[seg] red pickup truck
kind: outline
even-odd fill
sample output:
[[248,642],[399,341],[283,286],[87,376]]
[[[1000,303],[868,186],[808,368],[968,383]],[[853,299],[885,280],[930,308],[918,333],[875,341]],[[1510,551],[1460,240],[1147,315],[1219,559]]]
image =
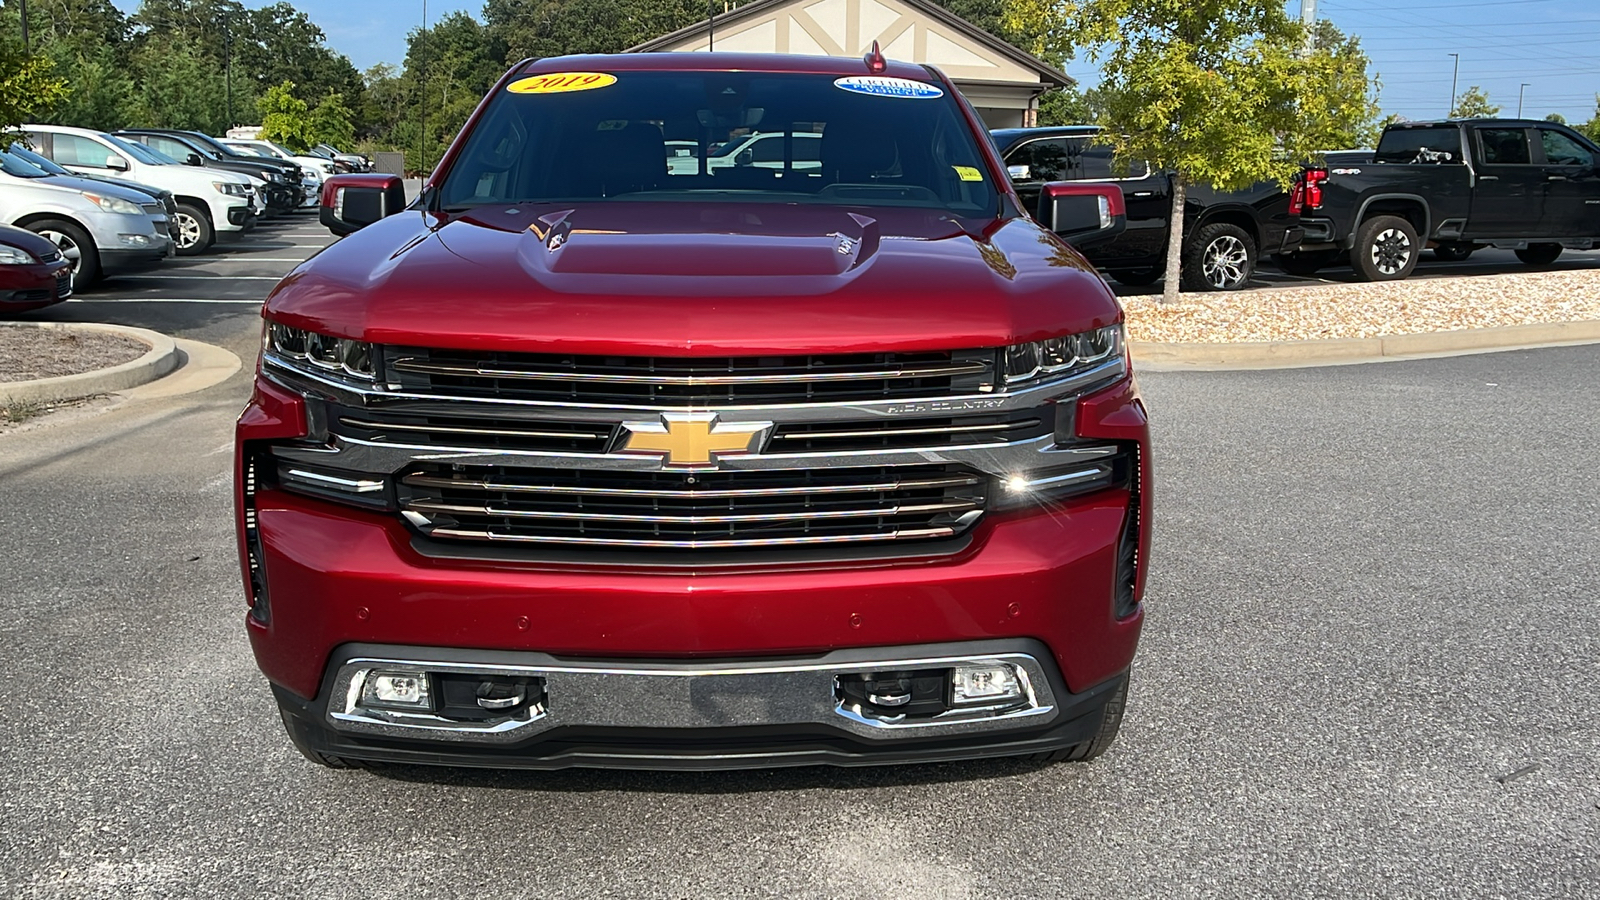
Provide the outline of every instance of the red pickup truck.
[[[1129,367],[1118,301],[1067,242],[1110,238],[1123,224],[1121,190],[1110,184],[1047,185],[1035,216],[1023,210],[974,111],[936,69],[887,61],[711,53],[572,57],[520,62],[486,96],[413,204],[387,175],[336,176],[324,187],[322,219],[345,237],[296,269],[270,294],[255,392],[237,427],[237,515],[249,635],[294,744],[311,760],[337,768],[372,761],[484,766],[706,768],[944,760],[1000,755],[1079,760],[1100,754],[1117,734],[1139,631],[1150,535],[1151,474],[1146,414]],[[714,150],[757,133],[783,151],[711,165]]]

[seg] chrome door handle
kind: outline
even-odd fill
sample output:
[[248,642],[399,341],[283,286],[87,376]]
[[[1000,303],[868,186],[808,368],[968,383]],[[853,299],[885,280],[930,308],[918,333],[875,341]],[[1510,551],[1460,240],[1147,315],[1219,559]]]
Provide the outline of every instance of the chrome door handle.
[[1489,175],[1478,175],[1480,181],[1495,181],[1499,180],[1499,176]]
[[1551,175],[1547,177],[1546,181],[1568,181],[1567,176],[1561,175]]

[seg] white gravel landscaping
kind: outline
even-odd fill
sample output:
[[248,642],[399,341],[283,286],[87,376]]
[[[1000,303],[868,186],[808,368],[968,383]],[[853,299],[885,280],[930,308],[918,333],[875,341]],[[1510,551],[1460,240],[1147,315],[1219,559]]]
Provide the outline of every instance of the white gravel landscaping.
[[1261,342],[1374,337],[1566,321],[1600,320],[1600,269],[1538,272],[1255,290],[1226,293],[1185,293],[1178,304],[1163,306],[1157,296],[1124,297],[1128,338],[1136,342],[1193,343]]

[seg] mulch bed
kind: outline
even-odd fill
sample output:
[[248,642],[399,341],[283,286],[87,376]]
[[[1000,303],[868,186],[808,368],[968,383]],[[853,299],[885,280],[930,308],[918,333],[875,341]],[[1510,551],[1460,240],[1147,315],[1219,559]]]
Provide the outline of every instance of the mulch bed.
[[88,372],[129,362],[149,352],[149,347],[141,341],[111,333],[28,327],[10,327],[0,324],[0,383],[32,380]]

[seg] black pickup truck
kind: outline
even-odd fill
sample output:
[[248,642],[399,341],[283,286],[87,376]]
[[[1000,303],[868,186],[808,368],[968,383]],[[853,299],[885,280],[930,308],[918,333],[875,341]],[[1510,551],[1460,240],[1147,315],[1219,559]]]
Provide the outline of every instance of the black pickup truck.
[[[1034,128],[993,130],[990,135],[1006,164],[1016,190],[1031,212],[1036,208],[1042,185],[1053,181],[1116,181],[1123,189],[1127,214],[1126,229],[1120,237],[1084,250],[1090,261],[1123,284],[1139,286],[1159,281],[1164,272],[1171,211],[1171,176],[1137,161],[1124,168],[1114,165],[1110,148],[1090,141],[1099,129],[1093,126],[1055,126]],[[1301,235],[1296,216],[1290,213],[1290,196],[1275,182],[1261,182],[1242,191],[1222,192],[1194,184],[1188,189],[1184,220],[1183,289],[1194,291],[1234,290],[1245,285],[1251,278],[1261,254],[1281,255],[1298,249]]]
[[1514,250],[1525,263],[1537,266],[1551,264],[1566,249],[1593,249],[1600,244],[1600,148],[1573,129],[1551,122],[1519,119],[1474,119],[1400,123],[1384,130],[1375,152],[1329,154],[1324,164],[1308,168],[1293,200],[1306,236],[1297,251],[1280,255],[1275,261],[1292,274],[1309,274],[1346,256],[1360,278],[1371,281],[1403,279],[1412,273],[1424,245],[1433,246],[1436,257],[1460,260],[1484,245]]

